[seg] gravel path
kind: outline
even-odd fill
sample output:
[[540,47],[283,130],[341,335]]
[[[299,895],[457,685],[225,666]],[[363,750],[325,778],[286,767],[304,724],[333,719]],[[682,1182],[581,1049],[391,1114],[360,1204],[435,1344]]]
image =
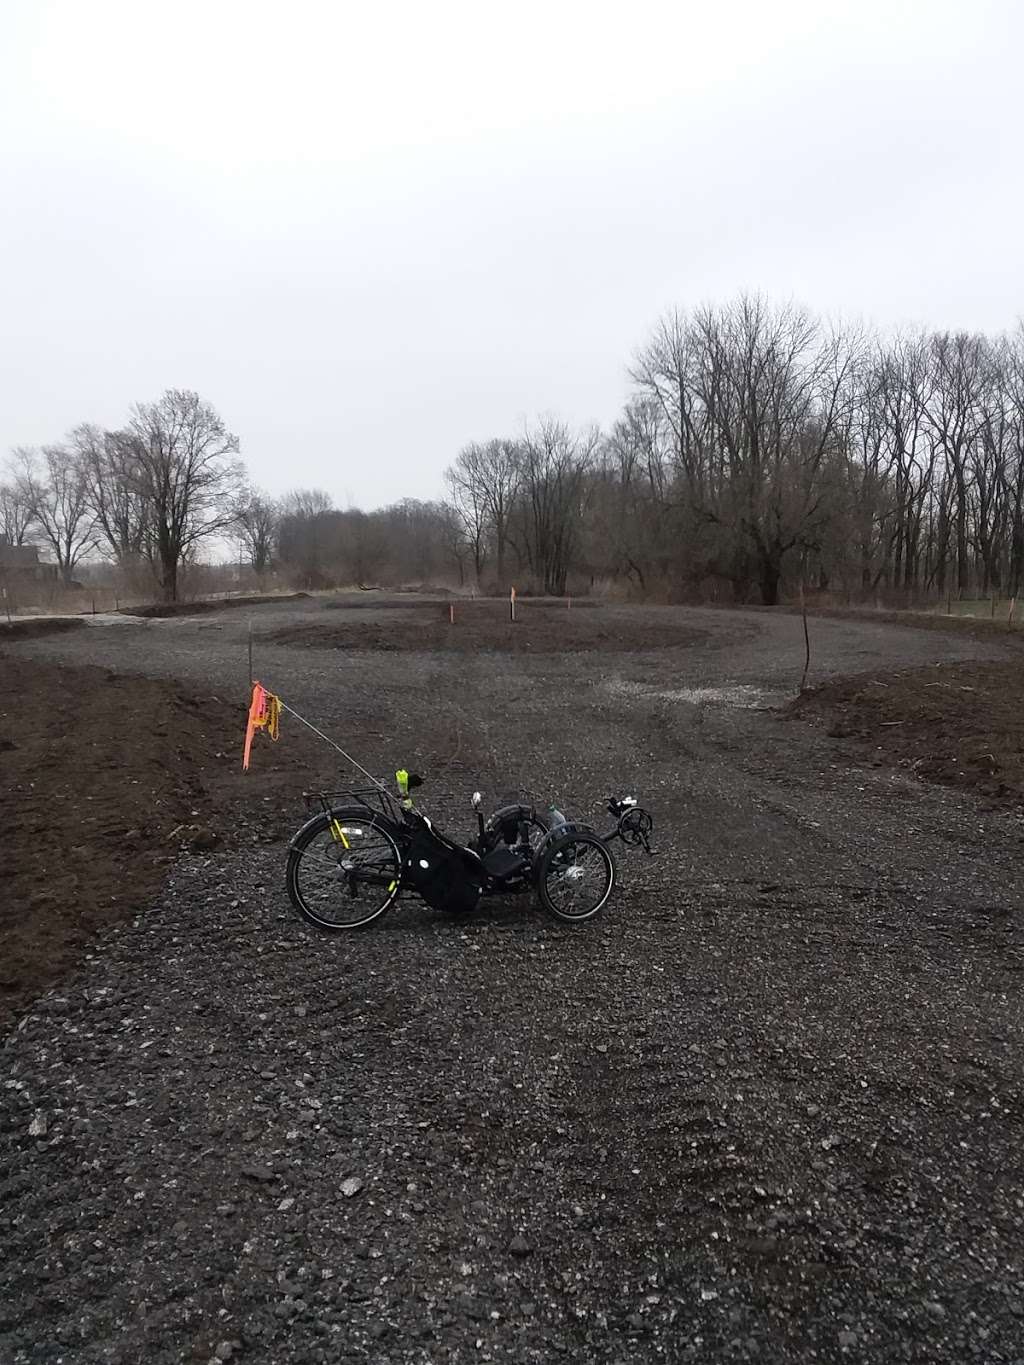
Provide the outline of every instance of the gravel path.
[[[8,1254],[0,1279],[0,1361],[20,1362],[633,1360],[1018,1361],[1024,1359],[1021,819],[869,763],[853,769],[824,735],[769,709],[794,689],[804,660],[797,617],[678,610],[692,643],[679,649],[586,655],[370,654],[268,645],[259,636],[321,609],[316,601],[255,609],[257,674],[383,773],[403,761],[427,772],[422,805],[451,831],[469,830],[467,795],[477,785],[496,801],[515,788],[589,814],[607,789],[637,790],[656,810],[658,857],[623,852],[618,896],[602,919],[571,933],[525,907],[498,907],[461,922],[411,904],[366,933],[340,941],[312,936],[286,907],[282,848],[257,844],[181,861],[159,905],[108,936],[73,982],[44,998],[5,1044],[0,1111],[0,1220]],[[245,622],[227,614],[26,642],[19,651],[191,679],[226,696],[246,687]],[[814,621],[816,675],[1000,655],[996,645],[879,625]],[[254,832],[259,825],[259,756],[253,775]]]

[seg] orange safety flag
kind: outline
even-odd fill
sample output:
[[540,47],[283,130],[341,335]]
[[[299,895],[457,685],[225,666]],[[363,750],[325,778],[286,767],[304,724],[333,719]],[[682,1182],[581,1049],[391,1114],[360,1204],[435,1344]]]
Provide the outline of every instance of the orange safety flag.
[[243,759],[243,770],[248,770],[253,737],[257,729],[264,729],[272,740],[276,741],[279,736],[280,699],[268,691],[257,681],[253,686],[252,696],[247,723]]

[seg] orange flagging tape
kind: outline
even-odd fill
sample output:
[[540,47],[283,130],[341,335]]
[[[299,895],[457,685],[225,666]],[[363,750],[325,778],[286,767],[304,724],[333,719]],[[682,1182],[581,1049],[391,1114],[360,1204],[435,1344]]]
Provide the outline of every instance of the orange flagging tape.
[[259,682],[254,683],[246,730],[243,758],[243,770],[248,770],[250,763],[250,756],[253,738],[257,729],[264,729],[272,740],[276,741],[279,735],[280,701],[277,696],[267,691]]

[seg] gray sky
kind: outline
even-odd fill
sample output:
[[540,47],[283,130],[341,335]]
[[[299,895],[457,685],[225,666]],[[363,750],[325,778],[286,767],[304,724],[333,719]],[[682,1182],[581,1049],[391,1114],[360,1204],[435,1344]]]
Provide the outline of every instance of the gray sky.
[[573,421],[611,421],[626,397],[629,356],[665,308],[727,298],[746,287],[868,321],[1004,330],[1024,311],[1022,5],[1016,0],[900,0],[619,3],[311,3],[0,0],[0,448],[51,441],[83,419],[117,426],[131,403],[173,386],[199,389],[238,433],[253,479],[271,491],[322,485],[344,506],[441,493],[441,472],[464,442],[516,430],[525,417],[552,410]]

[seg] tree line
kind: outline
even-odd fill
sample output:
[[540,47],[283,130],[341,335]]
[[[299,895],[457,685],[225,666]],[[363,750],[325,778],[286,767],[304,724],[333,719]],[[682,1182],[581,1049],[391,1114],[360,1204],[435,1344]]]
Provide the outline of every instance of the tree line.
[[732,303],[667,314],[633,358],[631,396],[610,430],[575,428],[553,416],[463,447],[445,472],[445,497],[430,502],[407,499],[373,512],[337,509],[323,490],[296,490],[276,500],[246,486],[236,440],[210,405],[189,392],[170,391],[156,403],[135,405],[121,431],[79,426],[61,445],[14,453],[0,496],[0,532],[16,544],[33,534],[48,544],[66,582],[82,558],[101,553],[117,563],[145,563],[165,597],[177,596],[180,569],[214,536],[235,538],[257,577],[274,572],[296,586],[446,582],[504,591],[510,583],[554,595],[616,582],[644,595],[699,598],[713,594],[772,604],[798,584],[856,595],[1017,594],[1024,571],[1024,327],[1008,337],[920,330],[883,336],[863,327],[831,325],[805,309],[743,295]]
[[177,600],[181,570],[198,555],[205,542],[234,525],[246,500],[243,466],[237,457],[239,443],[212,406],[192,391],[169,390],[156,402],[134,404],[124,428],[111,431],[86,423],[74,428],[62,443],[13,450],[0,491],[0,535],[14,546],[40,539],[53,556],[63,583],[70,587],[80,563],[100,556],[131,572],[145,565],[164,599]]
[[[695,582],[710,574],[727,582],[739,598],[757,591],[765,604],[777,602],[784,577],[865,594],[884,588],[907,594],[1018,591],[1024,566],[1024,327],[1011,337],[920,330],[883,338],[862,328],[831,327],[797,306],[774,308],[746,296],[728,307],[666,317],[633,365],[636,393],[609,441],[610,519],[623,562],[638,579],[674,573]],[[636,546],[649,546],[646,558],[634,555]]]

